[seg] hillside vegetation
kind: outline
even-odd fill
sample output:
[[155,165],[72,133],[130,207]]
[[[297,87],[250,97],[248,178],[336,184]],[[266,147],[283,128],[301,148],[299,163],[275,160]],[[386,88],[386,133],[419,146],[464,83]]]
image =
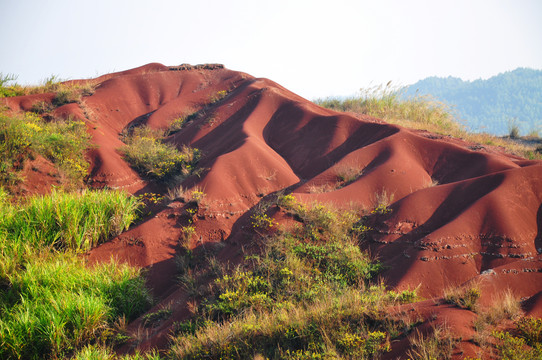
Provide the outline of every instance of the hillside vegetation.
[[501,137],[482,132],[474,133],[469,131],[457,120],[457,113],[453,108],[429,95],[405,96],[405,89],[392,87],[389,83],[387,86],[379,86],[368,89],[361,89],[360,95],[347,98],[335,98],[315,99],[315,103],[321,106],[338,111],[367,115],[384,120],[389,123],[400,125],[408,128],[426,130],[438,134],[451,136],[480,144],[505,147],[511,153],[530,159],[542,159],[542,148],[540,138],[529,137],[526,141],[521,141],[519,134],[515,136]]
[[405,93],[407,97],[419,95],[430,95],[442,102],[454,107],[460,119],[464,120],[469,130],[477,132],[485,132],[497,135],[504,135],[509,133],[512,127],[517,126],[521,135],[533,135],[538,136],[542,128],[542,70],[524,68],[517,69],[494,76],[486,80],[464,81],[458,78],[450,77],[445,78],[429,77],[407,87]]
[[[523,269],[538,259],[523,257],[537,251],[504,232],[500,238],[489,237],[480,230],[488,222],[496,230],[511,207],[496,200],[518,200],[513,208],[526,221],[518,224],[536,231],[539,206],[540,192],[539,162],[527,162],[499,151],[478,151],[446,135],[477,143],[506,146],[509,151],[532,159],[541,156],[537,149],[485,134],[470,134],[458,123],[447,105],[422,95],[405,99],[400,91],[383,86],[349,99],[324,99],[316,102],[327,108],[375,117],[338,116],[311,104],[293,101],[290,93],[266,80],[254,80],[227,70],[179,69],[153,65],[159,70],[135,72],[100,88],[92,100],[94,82],[60,83],[52,80],[36,88],[7,85],[13,77],[0,77],[0,98],[47,92],[47,100],[0,112],[0,359],[298,359],[371,359],[405,357],[418,360],[462,358],[539,359],[542,355],[542,320],[524,315],[521,298],[531,300],[542,269],[504,273],[488,264],[488,277],[511,276],[525,280],[524,294],[512,289],[488,293],[479,279],[486,274],[477,266],[490,256],[498,257],[499,266],[518,261]],[[25,166],[39,157],[66,177],[40,195],[17,191],[25,181]],[[98,189],[87,188],[101,163],[89,160],[90,150],[102,150],[102,161],[115,157]],[[119,166],[126,166],[136,183],[132,196],[113,183]],[[201,110],[178,108],[161,115],[157,104],[170,106],[181,96],[192,97],[189,106],[197,105]],[[458,222],[456,229],[439,235],[439,243],[428,240],[439,230],[463,216],[474,222]],[[392,270],[414,276],[415,283],[387,283]],[[57,109],[65,104],[80,111],[59,119]],[[479,250],[481,241],[498,244],[490,255]],[[129,101],[125,98],[130,80],[140,92]],[[380,120],[430,132],[417,132],[385,124]],[[458,271],[457,283],[443,277]],[[356,129],[336,137],[335,129]],[[481,301],[484,295],[494,297],[490,306]],[[110,134],[98,149],[98,136]],[[95,111],[92,119],[84,110]]]

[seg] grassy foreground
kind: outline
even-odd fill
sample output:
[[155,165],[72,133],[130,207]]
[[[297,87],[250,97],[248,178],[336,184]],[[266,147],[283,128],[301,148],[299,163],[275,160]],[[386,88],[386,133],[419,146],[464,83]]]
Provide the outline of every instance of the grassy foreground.
[[86,344],[100,342],[112,342],[121,338],[113,325],[117,322],[132,319],[150,305],[150,298],[139,269],[113,263],[97,265],[90,270],[83,259],[77,255],[78,251],[86,250],[109,237],[126,229],[135,218],[138,205],[136,200],[123,193],[107,191],[88,191],[80,193],[67,193],[55,191],[50,195],[32,198],[21,204],[12,204],[6,192],[0,187],[0,290],[0,359],[20,359],[65,358]]

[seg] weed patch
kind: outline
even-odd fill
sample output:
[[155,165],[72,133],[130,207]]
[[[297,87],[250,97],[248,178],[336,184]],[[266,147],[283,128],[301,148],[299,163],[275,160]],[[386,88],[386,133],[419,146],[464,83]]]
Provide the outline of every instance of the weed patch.
[[475,311],[477,308],[477,302],[481,294],[480,289],[475,285],[470,286],[457,288],[451,288],[446,290],[444,296],[444,300],[448,303],[453,304],[459,307],[470,310]]
[[187,176],[191,174],[200,156],[199,150],[185,146],[179,151],[174,145],[163,143],[163,133],[158,132],[147,127],[134,128],[131,133],[125,137],[126,146],[121,149],[130,165],[143,176],[161,180],[165,180],[177,175]]
[[24,161],[36,153],[46,157],[58,166],[75,183],[81,182],[86,175],[89,166],[84,154],[89,147],[89,137],[84,123],[71,119],[46,122],[34,113],[28,113],[21,115],[8,115],[0,112],[0,184],[8,185],[13,183],[17,170],[22,169]]
[[[259,355],[268,358],[352,358],[367,359],[377,357],[390,350],[390,339],[401,334],[411,325],[386,313],[383,309],[388,305],[415,299],[415,291],[397,293],[387,292],[383,285],[369,285],[380,269],[356,244],[357,234],[352,230],[360,220],[353,212],[335,210],[319,204],[308,206],[298,203],[292,195],[278,197],[278,204],[299,221],[299,226],[291,231],[278,231],[266,238],[262,253],[245,256],[245,262],[225,276],[219,272],[211,293],[199,306],[195,318],[178,326],[178,333],[170,353],[171,358],[186,359],[222,358],[226,359],[249,358]],[[267,205],[255,212],[261,215]],[[189,286],[195,288],[195,282]]]

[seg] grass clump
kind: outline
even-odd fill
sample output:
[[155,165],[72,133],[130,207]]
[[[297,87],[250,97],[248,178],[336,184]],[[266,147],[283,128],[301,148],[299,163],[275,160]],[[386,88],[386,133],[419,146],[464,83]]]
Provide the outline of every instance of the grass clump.
[[138,270],[114,263],[98,266],[89,271],[83,260],[71,254],[44,256],[33,253],[29,257],[24,269],[10,276],[10,289],[1,295],[0,335],[2,342],[0,358],[23,358],[60,357],[97,338],[121,315],[132,319],[149,305],[150,299]]
[[410,340],[412,349],[407,352],[410,359],[417,360],[451,359],[455,341],[452,336],[450,330],[442,326],[433,327],[433,331],[431,334],[424,336],[419,333]]
[[[6,74],[0,73],[0,98],[5,97],[10,97],[24,95],[24,88],[16,83],[13,83],[17,78],[17,76],[10,74]],[[12,83],[11,85],[8,83]]]
[[263,252],[245,257],[245,261],[227,275],[219,276],[214,283],[211,295],[200,304],[195,318],[178,326],[179,334],[174,340],[170,355],[173,359],[234,359],[258,356],[273,359],[310,358],[365,359],[376,358],[390,349],[390,340],[401,334],[412,325],[385,312],[385,306],[415,299],[412,291],[405,293],[387,292],[383,285],[371,284],[381,267],[357,246],[357,233],[351,229],[358,226],[359,219],[353,212],[336,210],[319,204],[309,206],[298,203],[292,195],[280,196],[277,202],[298,221],[298,226],[288,231],[279,230],[266,237]]
[[137,350],[134,354],[118,355],[115,351],[108,347],[103,345],[88,345],[75,354],[72,358],[74,360],[158,360],[162,359],[159,354],[159,353],[153,350],[143,354],[138,351]]
[[30,113],[15,115],[9,115],[2,112],[0,116],[0,184],[8,185],[17,182],[17,171],[23,168],[24,161],[36,154],[42,155],[54,163],[74,182],[81,182],[86,175],[89,165],[85,158],[85,153],[89,146],[89,137],[84,123],[71,119],[46,122],[36,114]]
[[6,240],[15,243],[28,243],[35,247],[53,247],[57,249],[69,249],[86,251],[111,237],[119,234],[126,229],[136,219],[139,203],[137,199],[120,192],[101,190],[76,193],[69,193],[55,190],[49,195],[32,197],[25,204],[15,205],[8,202],[0,204],[3,216],[0,220],[0,232]]
[[477,302],[481,294],[479,287],[475,284],[466,287],[450,288],[445,291],[444,298],[445,302],[456,305],[458,307],[474,311],[477,309]]
[[141,175],[160,180],[165,180],[176,175],[180,175],[187,176],[191,174],[200,157],[199,149],[195,149],[185,146],[179,151],[174,145],[163,143],[163,133],[149,128],[145,126],[133,129],[129,135],[125,137],[126,146],[122,148],[125,158]]
[[512,320],[520,316],[522,312],[519,299],[509,290],[507,290],[496,298],[493,306],[480,312],[477,320],[475,324],[475,327],[479,332],[484,330],[488,326],[496,326],[504,320]]
[[98,341],[113,330],[115,321],[120,318],[133,319],[150,304],[150,296],[145,286],[140,270],[116,263],[103,264],[88,268],[85,260],[77,255],[77,250],[85,250],[126,228],[134,219],[137,206],[126,194],[105,191],[87,192],[72,194],[55,191],[49,196],[34,197],[21,204],[12,203],[4,190],[0,189],[0,272],[0,358],[12,359],[25,358],[64,358],[90,342]]

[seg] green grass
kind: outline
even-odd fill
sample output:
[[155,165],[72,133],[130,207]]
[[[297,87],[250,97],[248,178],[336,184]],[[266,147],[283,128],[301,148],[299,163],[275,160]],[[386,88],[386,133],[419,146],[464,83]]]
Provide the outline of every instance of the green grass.
[[9,115],[4,112],[0,112],[0,184],[8,185],[16,183],[21,180],[16,173],[23,167],[25,161],[36,154],[42,155],[56,164],[73,183],[80,183],[86,175],[89,165],[85,158],[85,153],[90,145],[85,123],[71,119],[46,122],[38,115],[31,113]]
[[187,176],[191,174],[200,157],[199,150],[184,146],[180,151],[173,145],[162,142],[164,134],[145,126],[133,129],[129,135],[125,136],[125,141],[127,145],[121,149],[130,165],[143,176],[161,180],[166,180],[177,175]]
[[[483,133],[469,133],[456,119],[453,109],[441,102],[437,101],[429,96],[416,96],[407,98],[403,96],[403,89],[393,87],[389,85],[360,90],[360,95],[344,99],[330,98],[318,99],[314,101],[317,105],[338,111],[367,115],[384,120],[389,123],[400,125],[408,128],[425,130],[439,134],[464,139],[471,142],[493,146],[501,146],[514,154],[530,159],[542,159],[542,153],[536,151],[536,145],[530,145],[510,139],[502,138]],[[514,136],[519,136],[515,128],[511,126],[510,133]]]
[[4,190],[0,189],[0,290],[0,359],[19,359],[64,358],[83,346],[104,336],[111,331],[114,322],[121,317],[132,319],[148,307],[150,296],[145,286],[140,270],[116,263],[103,264],[88,268],[85,260],[77,255],[77,251],[86,250],[123,230],[135,219],[138,205],[137,201],[125,194],[108,191],[88,191],[77,194],[54,191],[51,195],[29,198],[26,203],[14,204]]
[[73,82],[62,82],[57,76],[53,75],[43,81],[42,84],[35,86],[23,86],[15,82],[17,76],[10,74],[5,75],[0,72],[0,97],[8,97],[19,96],[42,93],[55,93],[55,97],[53,101],[54,105],[59,106],[69,103],[76,102],[80,102],[83,96],[89,96],[93,94],[98,84],[94,80],[90,80]]
[[422,128],[439,133],[454,134],[458,134],[463,132],[463,128],[455,121],[450,108],[444,104],[426,96],[418,96],[407,99],[403,99],[401,89],[395,88],[388,86],[379,86],[368,89],[362,89],[359,96],[340,100],[335,98],[317,99],[315,103],[324,107],[339,111],[352,112],[371,116],[382,119],[388,122],[415,128]]
[[10,83],[16,80],[18,78],[12,74],[6,74],[0,73],[0,97],[10,97],[24,95],[24,88],[19,85],[15,83],[8,85]]
[[121,192],[103,190],[93,191],[85,191],[78,193],[69,193],[54,190],[50,195],[33,197],[23,204],[16,205],[6,202],[0,205],[1,211],[3,215],[0,219],[0,236],[13,243],[27,243],[35,247],[53,247],[57,249],[69,249],[86,251],[109,238],[122,232],[136,219],[139,203],[136,198],[127,195]]
[[[389,305],[416,300],[415,291],[397,292],[386,291],[385,286],[372,282],[382,267],[359,248],[357,243],[362,231],[360,215],[352,211],[340,211],[317,203],[310,206],[301,204],[291,195],[279,197],[278,204],[298,221],[298,226],[290,230],[266,235],[262,253],[245,256],[245,261],[232,271],[217,278],[210,293],[195,295],[203,299],[194,318],[177,326],[178,336],[174,339],[170,354],[173,359],[227,359],[252,358],[257,355],[272,359],[374,358],[390,350],[390,340],[404,333],[412,324],[388,314],[385,309]],[[193,266],[189,269],[194,279],[206,277]]]

